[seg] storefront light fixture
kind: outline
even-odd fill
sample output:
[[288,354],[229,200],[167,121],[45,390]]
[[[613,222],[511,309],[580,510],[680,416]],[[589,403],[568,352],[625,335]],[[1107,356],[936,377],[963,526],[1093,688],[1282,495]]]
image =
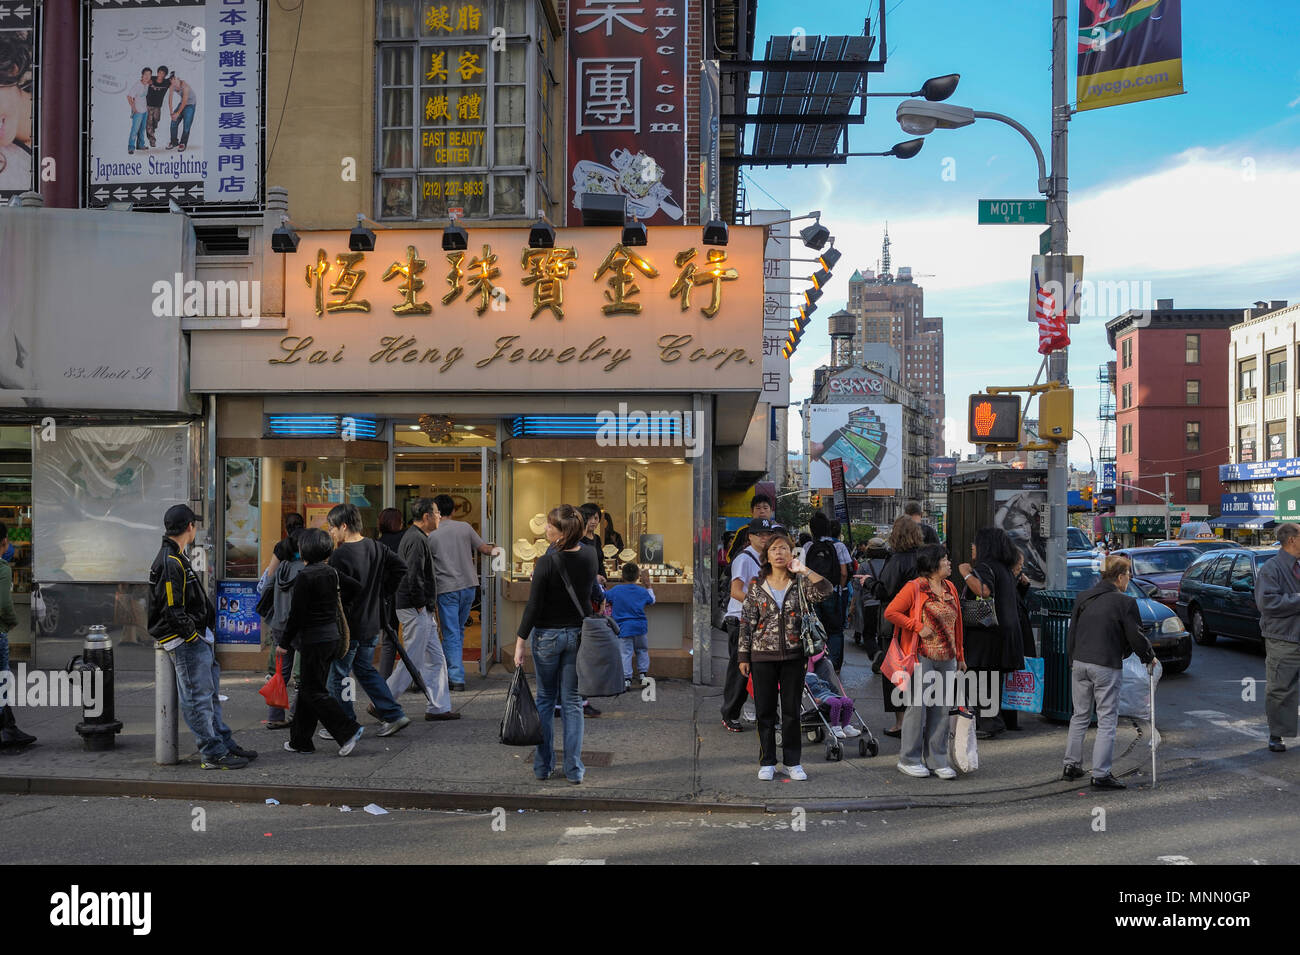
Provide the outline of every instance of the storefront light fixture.
[[625,222],[622,232],[622,245],[629,247],[647,246],[648,236],[646,225],[634,217],[630,222]]
[[287,216],[282,216],[280,226],[272,232],[271,245],[273,253],[284,254],[296,253],[299,245],[300,237],[293,228]]
[[832,247],[820,256],[819,260],[823,269],[829,271],[837,264],[841,257],[841,252],[833,247],[834,238],[832,241]]
[[820,269],[808,279],[813,283],[815,288],[820,289],[826,285],[831,278],[831,273],[824,269]]
[[805,306],[810,306],[814,303],[819,300],[823,293],[820,288],[814,288],[804,291]]
[[349,250],[355,252],[374,252],[376,237],[374,231],[366,226],[366,220],[363,214],[357,214],[357,225],[351,232],[349,238]]
[[538,219],[530,228],[528,244],[530,249],[547,249],[554,248],[556,233],[554,228],[546,219],[544,212],[539,210]]
[[444,251],[465,251],[468,246],[468,238],[467,231],[457,223],[453,218],[443,232],[442,241],[442,247]]
[[724,221],[716,218],[709,220],[703,229],[703,244],[713,246],[727,246],[729,235],[728,226]]
[[829,230],[818,221],[813,224],[805,227],[799,232],[805,247],[815,250],[821,250],[830,239]]

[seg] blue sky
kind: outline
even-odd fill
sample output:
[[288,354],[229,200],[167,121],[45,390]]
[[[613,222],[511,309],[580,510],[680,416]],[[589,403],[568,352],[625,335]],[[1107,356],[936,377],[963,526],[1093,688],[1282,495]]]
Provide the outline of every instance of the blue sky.
[[[1124,283],[1155,298],[1173,298],[1177,307],[1244,307],[1259,299],[1300,301],[1300,25],[1291,2],[1239,0],[1229,5],[1186,0],[1182,9],[1184,95],[1074,114],[1069,131],[1070,253],[1084,255],[1086,279]],[[843,306],[853,268],[875,268],[887,220],[894,263],[924,274],[926,314],[944,316],[950,452],[964,450],[966,395],[990,384],[1028,384],[1039,367],[1035,329],[1027,320],[1029,261],[1043,226],[977,226],[978,198],[1035,198],[1036,163],[1029,145],[1008,126],[982,119],[966,129],[934,132],[912,160],[858,158],[841,167],[746,168],[749,207],[787,206],[796,214],[818,208],[844,256],[792,363],[793,401],[809,395],[813,370],[829,356],[824,317]],[[966,4],[942,0],[888,0],[888,67],[868,80],[871,91],[916,90],[927,77],[956,71],[963,78],[950,103],[1003,113],[1021,121],[1048,150],[1050,119],[1050,1],[1008,0],[999,4]],[[860,34],[864,16],[876,17],[877,3],[810,4],[791,0],[759,0],[755,56],[761,57],[768,37],[801,28],[809,35]],[[1071,379],[1076,391],[1076,427],[1097,447],[1097,366],[1115,355],[1106,345],[1103,314],[1072,327]],[[882,150],[905,138],[893,115],[900,99],[871,99],[866,125],[849,128],[854,151]],[[1086,444],[1071,443],[1071,461],[1088,464]],[[1077,27],[1077,0],[1070,0],[1069,34]],[[1074,56],[1071,52],[1069,89],[1074,90]]]

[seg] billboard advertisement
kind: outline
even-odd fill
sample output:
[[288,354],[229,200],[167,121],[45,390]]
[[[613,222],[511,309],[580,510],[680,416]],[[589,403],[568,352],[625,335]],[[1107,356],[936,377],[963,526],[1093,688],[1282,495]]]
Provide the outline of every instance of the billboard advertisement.
[[[613,4],[605,0],[575,0],[569,6],[568,40],[570,105],[568,150],[571,185],[570,207],[580,213],[584,193],[623,195],[628,214],[650,225],[682,224],[687,197],[686,136],[687,4]],[[580,214],[569,215],[570,224],[581,223]]]
[[1181,46],[1181,0],[1080,0],[1078,27],[1077,110],[1081,111],[1175,95],[1183,92]]
[[37,162],[35,149],[36,121],[35,99],[37,92],[35,61],[35,35],[31,5],[0,4],[0,200],[6,200],[15,194],[35,189]]
[[105,0],[91,7],[89,106],[89,153],[86,164],[88,206],[102,206],[113,200],[148,205],[258,202],[260,195],[260,88],[261,0],[161,0],[147,5]]
[[217,582],[217,625],[215,636],[219,644],[244,644],[259,645],[261,641],[261,619],[256,612],[259,596],[256,583],[222,580]]
[[829,462],[838,457],[844,465],[844,483],[848,492],[862,492],[873,489],[901,489],[903,485],[903,407],[896,404],[881,403],[877,404],[834,404],[812,405],[810,409],[810,487],[829,490],[833,485]]

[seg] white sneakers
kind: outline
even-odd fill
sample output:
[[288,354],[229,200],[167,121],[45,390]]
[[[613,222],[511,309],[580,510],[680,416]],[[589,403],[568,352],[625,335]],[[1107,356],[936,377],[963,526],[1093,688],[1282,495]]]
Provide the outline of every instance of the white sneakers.
[[[806,781],[808,777],[806,772],[800,764],[787,769],[786,771],[790,779],[794,781]],[[776,766],[761,766],[758,771],[758,779],[764,781],[774,781]]]
[[896,766],[900,772],[913,777],[921,778],[930,776],[930,770],[923,764],[910,764],[899,761]]
[[832,727],[832,732],[835,737],[841,739],[847,738],[846,728],[839,726]]
[[862,731],[851,725],[842,727],[843,736],[847,738],[855,738],[861,736],[861,732]]
[[934,775],[941,779],[948,780],[955,779],[958,774],[953,768],[946,766],[934,770]]

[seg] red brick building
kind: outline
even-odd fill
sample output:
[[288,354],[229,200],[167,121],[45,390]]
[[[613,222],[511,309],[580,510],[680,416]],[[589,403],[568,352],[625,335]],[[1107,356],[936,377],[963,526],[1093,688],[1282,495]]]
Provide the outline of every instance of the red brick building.
[[1171,300],[1159,300],[1154,311],[1129,310],[1106,323],[1108,342],[1117,353],[1115,387],[1117,504],[1117,516],[1151,513],[1163,507],[1156,498],[1121,486],[1128,484],[1160,496],[1165,490],[1164,472],[1172,474],[1168,485],[1175,507],[1186,506],[1195,514],[1218,515],[1221,490],[1217,466],[1229,460],[1228,413],[1229,391],[1228,347],[1230,327],[1250,314],[1242,309],[1175,309]]

